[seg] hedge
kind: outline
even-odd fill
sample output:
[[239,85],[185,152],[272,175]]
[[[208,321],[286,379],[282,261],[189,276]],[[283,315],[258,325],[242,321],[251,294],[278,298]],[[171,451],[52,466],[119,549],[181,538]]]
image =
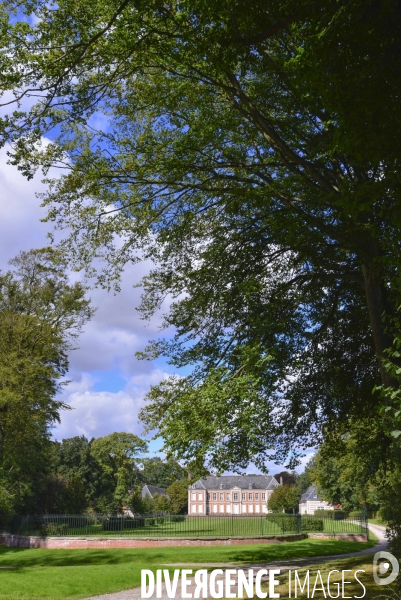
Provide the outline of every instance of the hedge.
[[335,510],[329,510],[319,509],[321,510],[316,510],[314,514],[320,518],[323,518],[335,520],[343,520],[348,517],[348,513],[345,511],[337,509]]
[[120,531],[126,529],[133,529],[145,526],[145,519],[142,517],[133,518],[119,517],[110,517],[102,520],[102,531]]

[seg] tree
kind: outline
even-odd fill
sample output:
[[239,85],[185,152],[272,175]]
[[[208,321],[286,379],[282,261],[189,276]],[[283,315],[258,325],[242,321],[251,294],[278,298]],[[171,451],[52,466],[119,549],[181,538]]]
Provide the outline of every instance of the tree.
[[140,478],[144,484],[148,484],[165,489],[174,482],[185,477],[186,471],[178,462],[172,459],[168,460],[164,459],[164,460],[159,457],[154,457],[150,458],[144,458],[142,461],[142,468],[140,472]]
[[173,483],[168,487],[166,491],[170,499],[169,506],[172,513],[178,515],[188,511],[188,485],[186,481],[181,480]]
[[295,510],[299,508],[298,507],[301,495],[300,490],[296,486],[292,485],[280,485],[273,491],[268,501],[268,509],[274,512],[291,511],[295,514]]
[[295,485],[297,481],[297,473],[295,472],[282,471],[278,473],[273,475],[277,482],[286,485]]
[[66,508],[71,504],[70,500],[64,500],[64,496],[71,496],[70,485],[75,490],[79,489],[84,490],[80,510],[74,509],[74,513],[90,508],[96,512],[108,512],[108,505],[113,503],[114,483],[106,474],[91,452],[91,447],[93,440],[89,440],[83,435],[65,439],[60,442],[54,442],[54,461],[53,470],[57,477],[66,482],[66,489],[62,491],[59,503],[63,505],[64,509],[53,509],[48,512],[71,512]]
[[113,482],[113,495],[115,503],[115,509],[121,509],[123,505],[129,502],[128,490],[135,480],[137,471],[136,463],[147,450],[147,442],[133,434],[124,432],[116,432],[109,435],[94,439],[91,445],[91,451],[92,455],[98,462],[106,477]]
[[[77,269],[97,257],[108,257],[100,282],[108,286],[127,262],[141,254],[154,259],[157,268],[145,281],[144,315],[151,315],[168,293],[175,298],[165,322],[178,328],[175,341],[152,346],[147,356],[169,355],[174,365],[194,365],[194,375],[162,384],[150,395],[151,403],[143,417],[150,427],[158,426],[169,448],[178,456],[196,455],[200,462],[208,459],[215,468],[242,467],[251,459],[263,466],[272,446],[283,460],[298,439],[301,448],[320,441],[322,428],[369,409],[375,402],[370,393],[374,384],[395,385],[380,359],[393,340],[392,326],[382,322],[382,314],[394,315],[398,304],[397,268],[400,233],[398,162],[400,58],[397,3],[294,2],[253,4],[251,11],[242,3],[163,6],[138,7],[130,1],[115,5],[81,2],[78,19],[72,0],[65,0],[54,10],[37,1],[21,8],[18,17],[3,14],[4,90],[12,89],[18,99],[30,94],[41,95],[41,103],[27,112],[18,110],[3,117],[4,140],[13,140],[12,160],[29,176],[38,165],[62,164],[68,174],[52,182],[45,202],[49,207],[49,219],[73,232],[63,245]],[[103,132],[85,126],[94,112],[107,114],[108,126]],[[41,151],[35,142],[56,124],[61,134]],[[180,443],[180,419],[189,424]],[[38,16],[30,26],[23,10]],[[375,127],[366,126],[374,114]]]
[[68,283],[63,264],[57,264],[55,255],[49,248],[22,253],[11,262],[15,270],[0,275],[0,487],[4,490],[2,494],[9,499],[14,511],[23,512],[40,512],[42,506],[40,499],[44,494],[52,466],[52,446],[50,440],[50,427],[59,420],[60,411],[69,407],[55,397],[63,384],[62,380],[68,369],[68,354],[82,326],[90,317],[93,312],[85,295],[86,289],[79,283],[72,285]]
[[304,472],[298,475],[297,479],[296,484],[302,494],[313,484],[312,478],[313,470],[316,464],[315,457],[313,456],[309,460],[305,466]]
[[157,499],[155,503],[155,507],[157,512],[171,512],[175,513],[175,510],[173,510],[171,501],[164,495],[160,495]]

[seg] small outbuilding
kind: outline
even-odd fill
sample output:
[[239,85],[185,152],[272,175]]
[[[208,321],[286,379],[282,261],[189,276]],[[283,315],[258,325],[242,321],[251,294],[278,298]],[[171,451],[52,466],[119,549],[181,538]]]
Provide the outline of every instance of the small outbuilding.
[[299,514],[308,514],[313,515],[316,510],[333,510],[334,507],[330,504],[322,499],[322,495],[318,491],[318,486],[311,486],[302,494],[299,506]]

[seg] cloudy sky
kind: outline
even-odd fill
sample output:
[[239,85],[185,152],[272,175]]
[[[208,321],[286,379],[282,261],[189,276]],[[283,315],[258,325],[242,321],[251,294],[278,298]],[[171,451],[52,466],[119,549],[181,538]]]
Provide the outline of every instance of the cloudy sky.
[[[126,431],[141,435],[143,426],[138,422],[138,411],[144,403],[143,398],[150,387],[172,372],[171,367],[162,361],[149,362],[136,360],[134,355],[136,351],[143,349],[149,339],[154,338],[159,330],[161,315],[156,315],[149,324],[141,320],[137,311],[141,289],[133,287],[149,269],[149,264],[144,263],[131,266],[124,272],[120,294],[114,295],[98,288],[91,291],[92,304],[97,308],[96,314],[87,325],[79,340],[79,349],[71,353],[69,378],[71,382],[62,394],[73,410],[63,412],[60,425],[54,429],[54,439],[61,439],[83,434],[89,437],[98,437],[117,431]],[[46,234],[49,230],[49,224],[39,221],[46,214],[35,194],[44,190],[40,175],[29,181],[25,180],[14,166],[7,164],[7,148],[2,148],[0,155],[0,269],[7,269],[7,262],[22,250],[28,250],[48,245]],[[162,441],[151,441],[150,450],[154,454],[160,449]],[[269,467],[271,474],[281,469],[272,463]],[[255,468],[250,466],[249,472],[255,472]]]

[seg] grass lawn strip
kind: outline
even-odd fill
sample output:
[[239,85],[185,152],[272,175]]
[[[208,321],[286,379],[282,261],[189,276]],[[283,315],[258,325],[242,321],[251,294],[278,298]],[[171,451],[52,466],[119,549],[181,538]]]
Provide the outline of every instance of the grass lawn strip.
[[[104,531],[101,524],[80,526],[79,523],[68,527],[66,535],[74,537],[116,537],[124,536],[135,537],[215,537],[275,535],[290,533],[282,530],[279,524],[265,518],[255,517],[246,518],[242,517],[238,519],[234,518],[209,517],[205,519],[187,517],[183,522],[171,522],[167,520],[162,523],[158,523],[153,519],[146,520],[156,522],[132,529]],[[323,533],[361,533],[360,523],[347,520],[339,521],[323,519]],[[32,535],[38,535],[40,532],[31,532]]]
[[[297,569],[297,572],[302,584],[304,583],[307,571],[309,570],[310,585],[309,598],[311,598],[314,584],[319,570],[324,584],[326,595],[328,598],[327,587],[327,577],[329,572],[337,569],[340,573],[333,573],[330,578],[330,591],[333,596],[338,595],[336,583],[340,583],[340,599],[342,594],[341,585],[342,579],[342,575],[341,571],[346,570],[352,571],[346,574],[345,580],[352,582],[344,586],[344,594],[353,598],[358,596],[362,596],[364,591],[360,584],[356,581],[353,574],[358,570],[362,570],[366,573],[358,572],[358,579],[362,582],[366,589],[364,600],[371,600],[383,595],[391,597],[395,588],[396,582],[391,586],[380,586],[376,584],[373,579],[373,554],[370,555],[332,560],[327,563],[315,564]],[[289,590],[288,582],[289,578],[288,571],[279,576],[274,576],[280,581],[280,585],[275,588],[275,592],[280,593],[280,599],[285,600],[289,598],[288,590]],[[320,600],[325,598],[322,590],[317,589],[322,586],[319,583],[313,597],[316,600]],[[298,586],[297,597],[301,599],[307,599],[307,589],[302,593]],[[292,590],[291,597],[295,598],[294,581],[295,575],[292,567]],[[262,584],[262,590],[268,593],[268,584]]]
[[19,569],[1,570],[0,600],[75,600],[88,596],[117,592],[134,588],[140,585],[141,569],[169,568],[170,573],[177,567],[167,567],[166,563],[199,565],[216,563],[235,564],[239,566],[308,556],[309,557],[345,553],[369,548],[374,542],[367,543],[349,542],[342,540],[320,540],[307,539],[297,542],[274,544],[261,544],[237,546],[182,547],[143,549],[117,549],[57,550],[10,548],[0,545],[0,566],[17,566]]

